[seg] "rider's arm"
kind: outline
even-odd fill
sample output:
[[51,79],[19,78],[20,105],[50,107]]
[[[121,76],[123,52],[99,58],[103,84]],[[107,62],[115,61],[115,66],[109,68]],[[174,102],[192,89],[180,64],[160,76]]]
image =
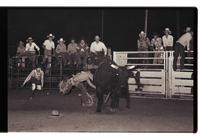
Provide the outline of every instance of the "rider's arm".
[[89,78],[87,81],[87,82],[89,85],[90,86],[95,89],[96,89],[96,87],[90,80]]

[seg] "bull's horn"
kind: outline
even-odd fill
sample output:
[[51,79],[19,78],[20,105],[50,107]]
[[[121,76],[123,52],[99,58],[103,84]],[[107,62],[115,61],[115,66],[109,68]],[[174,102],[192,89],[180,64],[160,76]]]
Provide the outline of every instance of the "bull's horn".
[[113,64],[110,65],[110,66],[115,69],[118,69],[119,67]]
[[135,66],[133,64],[132,66],[128,66],[127,69],[129,70],[135,68]]

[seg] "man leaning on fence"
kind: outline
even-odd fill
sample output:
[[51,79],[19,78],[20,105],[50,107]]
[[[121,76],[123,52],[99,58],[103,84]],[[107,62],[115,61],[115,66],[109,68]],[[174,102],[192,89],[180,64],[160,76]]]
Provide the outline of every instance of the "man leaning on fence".
[[[145,32],[143,31],[142,30],[139,34],[139,39],[137,41],[138,51],[148,51],[148,49],[150,45],[150,41],[148,37],[147,37]],[[139,57],[142,59],[140,60],[142,64],[148,64],[149,63],[148,58],[148,53],[139,53]]]
[[175,48],[174,47],[175,51],[174,55],[173,68],[175,72],[177,69],[177,62],[179,54],[181,58],[180,61],[180,69],[181,71],[184,67],[185,49],[186,51],[186,48],[189,52],[190,50],[190,41],[192,40],[193,32],[192,33],[191,28],[186,28],[186,32],[176,41]]

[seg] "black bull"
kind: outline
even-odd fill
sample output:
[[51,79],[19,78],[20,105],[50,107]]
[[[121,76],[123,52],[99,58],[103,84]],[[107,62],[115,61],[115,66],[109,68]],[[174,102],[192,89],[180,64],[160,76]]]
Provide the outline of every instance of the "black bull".
[[112,93],[111,94],[111,109],[113,110],[118,107],[119,107],[119,97],[123,97],[126,98],[126,107],[129,108],[130,106],[130,102],[128,88],[128,80],[130,77],[134,77],[138,86],[138,88],[141,86],[140,81],[140,73],[138,72],[135,74],[131,71],[136,68],[133,66],[128,66],[118,67],[113,61],[106,59],[108,60],[104,60],[99,66],[94,75],[94,82],[96,86],[97,104],[96,112],[101,112],[103,102],[103,98],[104,94]]

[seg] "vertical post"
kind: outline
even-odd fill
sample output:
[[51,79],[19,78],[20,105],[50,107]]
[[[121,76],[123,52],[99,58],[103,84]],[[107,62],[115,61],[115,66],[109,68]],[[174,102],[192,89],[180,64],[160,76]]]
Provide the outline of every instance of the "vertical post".
[[145,13],[145,26],[144,30],[147,36],[148,23],[148,10],[146,8]]
[[101,38],[103,42],[104,29],[104,10],[101,10]]
[[179,37],[180,35],[180,11],[178,10],[176,10],[176,28],[177,32],[176,30],[177,34],[176,36]]

